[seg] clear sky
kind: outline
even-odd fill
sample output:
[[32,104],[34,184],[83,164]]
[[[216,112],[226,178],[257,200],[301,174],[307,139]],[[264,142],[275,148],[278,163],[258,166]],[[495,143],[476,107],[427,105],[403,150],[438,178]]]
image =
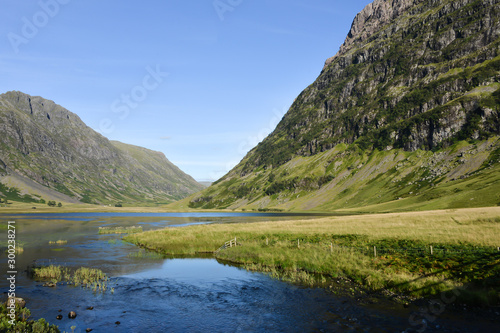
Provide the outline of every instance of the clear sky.
[[34,1],[0,0],[0,93],[15,90],[49,99],[79,115],[86,124],[109,138],[163,152],[170,161],[198,180],[216,180],[238,163],[248,151],[272,131],[298,94],[317,78],[326,59],[334,55],[346,37],[354,17],[371,0],[152,0],[144,1],[48,0]]

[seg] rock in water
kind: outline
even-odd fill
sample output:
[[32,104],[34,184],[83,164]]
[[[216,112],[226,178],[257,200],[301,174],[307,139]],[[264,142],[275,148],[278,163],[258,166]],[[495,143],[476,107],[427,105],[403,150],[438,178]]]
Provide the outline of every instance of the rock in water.
[[7,306],[9,306],[9,304],[15,303],[15,305],[17,305],[21,308],[25,308],[26,304],[26,302],[23,298],[17,297],[13,298],[8,298],[8,299],[5,304]]

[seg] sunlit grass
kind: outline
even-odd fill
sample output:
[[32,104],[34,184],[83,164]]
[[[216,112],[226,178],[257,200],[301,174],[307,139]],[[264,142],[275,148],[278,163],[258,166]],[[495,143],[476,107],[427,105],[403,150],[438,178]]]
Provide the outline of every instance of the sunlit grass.
[[[24,251],[24,247],[25,243],[21,242],[16,242],[15,245],[15,249],[14,253],[17,254],[22,254]],[[3,242],[1,242],[0,245],[2,247],[6,247],[8,248],[4,251],[7,253],[9,252],[8,244],[9,245],[6,241]]]
[[[125,240],[151,250],[174,255],[214,252],[225,242],[236,237],[239,246],[220,251],[217,258],[241,264],[251,270],[265,271],[273,276],[310,285],[316,283],[319,276],[331,278],[346,277],[370,290],[388,289],[420,297],[468,284],[479,290],[500,289],[492,284],[492,275],[499,274],[500,255],[498,251],[500,228],[500,207],[403,213],[378,214],[320,218],[319,219],[235,224],[216,224],[164,229],[126,236]],[[490,302],[498,301],[498,294],[491,293]]]
[[68,280],[70,278],[69,269],[61,266],[51,265],[48,266],[34,267],[31,272],[35,280],[49,280],[55,282],[59,282],[64,280]]
[[98,269],[92,268],[81,267],[72,272],[69,268],[56,265],[50,265],[48,266],[34,267],[31,269],[31,273],[34,279],[38,281],[49,281],[56,283],[63,281],[69,282],[75,286],[80,286],[91,289],[95,292],[105,292],[107,289],[107,285],[108,279],[107,275]]
[[135,226],[130,226],[132,227],[99,227],[99,234],[122,234],[139,233],[143,231],[142,227],[140,225],[139,227]]
[[59,240],[55,241],[49,241],[49,245],[62,245],[67,244],[67,240]]

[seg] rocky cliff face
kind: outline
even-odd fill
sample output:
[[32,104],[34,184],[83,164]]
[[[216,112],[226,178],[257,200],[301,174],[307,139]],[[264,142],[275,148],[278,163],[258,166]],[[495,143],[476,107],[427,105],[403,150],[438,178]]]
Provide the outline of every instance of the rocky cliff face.
[[330,149],[340,143],[358,143],[363,149],[372,148],[384,149],[401,148],[412,151],[419,149],[435,149],[469,137],[479,139],[500,132],[498,106],[500,99],[500,53],[499,42],[500,32],[498,0],[478,1],[469,0],[447,1],[400,0],[376,0],[356,16],[346,40],[336,55],[326,61],[324,69],[315,82],[300,94],[276,130],[251,153],[245,170],[250,171],[261,165],[279,165],[298,155],[308,156]]
[[168,161],[163,154],[138,147],[110,141],[84,124],[78,116],[53,102],[39,97],[30,96],[20,92],[8,92],[0,96],[0,171],[0,175],[20,175],[47,187],[83,201],[91,203],[106,203],[119,201],[128,202],[167,202],[184,197],[202,188],[199,184]]
[[[419,193],[422,202],[427,198],[423,191],[433,191],[439,182],[457,181],[455,177],[447,177],[453,163],[462,163],[455,151],[465,142],[473,140],[481,142],[484,150],[480,153],[472,146],[462,152],[482,162],[462,169],[464,178],[487,167],[481,164],[487,159],[489,167],[497,166],[500,126],[500,0],[375,0],[355,17],[348,35],[336,55],[327,60],[318,78],[298,96],[275,130],[246,156],[239,164],[213,186],[190,199],[190,207],[266,208],[270,207],[308,209],[316,208],[335,209],[347,206],[346,194],[359,205],[379,203],[396,199],[404,195]],[[386,158],[395,163],[403,156],[426,156],[426,165],[432,165],[433,154],[445,154],[439,175],[415,164],[387,167]],[[375,165],[367,166],[381,152],[388,152],[392,157],[385,157]],[[385,186],[371,192],[376,177],[384,178]],[[393,182],[393,177],[400,174],[410,187]],[[364,198],[362,193],[376,194],[380,199]],[[412,187],[423,182],[434,187]]]
[[341,46],[339,52],[334,56],[326,60],[325,64],[325,68],[337,58],[346,53],[358,44],[363,44],[369,37],[373,36],[381,30],[386,24],[400,16],[409,8],[422,2],[424,0],[405,0],[395,1],[375,0],[374,2],[367,5],[354,19],[351,28],[345,41]]

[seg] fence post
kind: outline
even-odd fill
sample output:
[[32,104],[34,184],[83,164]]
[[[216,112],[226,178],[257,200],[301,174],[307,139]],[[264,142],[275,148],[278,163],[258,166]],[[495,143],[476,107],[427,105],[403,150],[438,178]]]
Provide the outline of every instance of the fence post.
[[333,251],[333,243],[330,244],[330,250],[332,254]]
[[237,238],[235,237],[234,241],[234,245],[237,246]]
[[268,238],[266,238],[266,246],[268,246]]
[[297,242],[297,246],[300,250],[300,243],[298,238]]
[[433,255],[433,248],[431,244],[430,249],[430,254]]
[[377,256],[376,246],[373,247],[374,251],[374,257],[378,257]]

